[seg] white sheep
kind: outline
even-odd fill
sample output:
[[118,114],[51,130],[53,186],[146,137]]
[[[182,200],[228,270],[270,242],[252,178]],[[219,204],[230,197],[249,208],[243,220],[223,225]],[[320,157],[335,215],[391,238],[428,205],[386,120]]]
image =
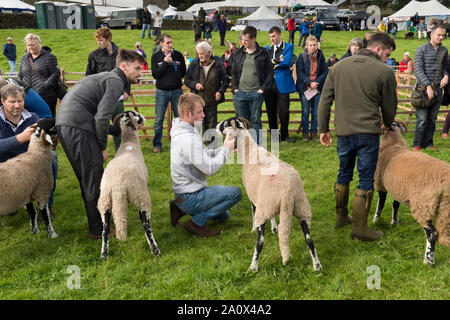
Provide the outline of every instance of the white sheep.
[[[396,120],[388,130],[384,129],[381,138],[378,162],[375,174],[375,187],[379,194],[379,199],[374,221],[378,221],[384,206],[388,191],[394,199],[392,221],[393,226],[398,223],[397,211],[400,203],[410,206],[412,215],[423,228],[426,234],[427,242],[424,260],[424,264],[434,264],[434,251],[436,240],[443,245],[450,246],[450,165],[444,161],[432,157],[422,152],[411,151],[401,134],[401,130],[406,131],[406,126],[401,120]],[[435,227],[431,221],[435,217]]]
[[138,129],[145,123],[145,118],[140,114],[133,111],[127,111],[117,116],[114,120],[114,126],[120,121],[120,126],[122,137],[121,144],[114,157],[108,164],[102,177],[100,188],[100,194],[98,202],[98,207],[103,223],[102,244],[101,259],[108,259],[110,220],[112,214],[116,228],[116,236],[118,240],[124,240],[127,236],[127,214],[129,202],[136,206],[139,212],[140,219],[144,227],[146,238],[152,253],[156,256],[161,253],[153,236],[150,223],[151,205],[151,199],[149,194],[147,185],[148,179],[148,172],[141,149]]
[[264,231],[266,221],[272,219],[279,213],[280,221],[278,228],[279,243],[283,265],[288,261],[290,252],[289,239],[291,220],[293,215],[299,220],[312,258],[314,271],[322,270],[314,245],[309,233],[309,228],[311,221],[311,209],[302,185],[302,182],[298,173],[292,166],[280,160],[275,156],[255,143],[249,131],[250,123],[244,118],[235,117],[222,121],[217,126],[217,130],[224,134],[232,134],[236,136],[237,151],[241,158],[243,166],[242,171],[242,181],[253,208],[253,230],[258,230],[257,242],[250,269],[258,272],[258,264],[264,241]]
[[54,183],[52,169],[52,159],[51,148],[54,144],[53,140],[57,135],[55,124],[55,119],[42,119],[35,125],[35,130],[30,140],[27,152],[23,153],[0,164],[0,215],[5,215],[25,205],[30,217],[31,233],[34,234],[40,233],[37,222],[37,215],[32,201],[37,201],[41,214],[44,218],[48,236],[55,239],[58,236],[54,230],[50,217],[50,212],[48,206],[48,202]]

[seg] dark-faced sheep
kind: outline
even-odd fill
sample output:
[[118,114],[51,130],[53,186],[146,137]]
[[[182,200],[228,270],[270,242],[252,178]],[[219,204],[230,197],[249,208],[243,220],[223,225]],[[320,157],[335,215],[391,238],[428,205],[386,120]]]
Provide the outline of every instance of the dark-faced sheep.
[[280,160],[275,156],[255,143],[248,129],[251,125],[246,119],[235,117],[223,121],[217,125],[217,130],[224,134],[231,134],[236,136],[237,150],[242,162],[242,181],[253,207],[253,230],[258,230],[257,242],[250,269],[254,271],[258,271],[259,258],[263,247],[265,223],[279,214],[280,220],[278,231],[279,243],[283,265],[288,261],[290,252],[289,239],[292,216],[294,215],[299,221],[312,258],[314,270],[319,272],[322,268],[309,232],[311,220],[311,208],[303,188],[299,174],[292,166]]
[[[444,161],[432,157],[424,153],[409,150],[407,143],[401,135],[401,131],[406,129],[405,124],[397,119],[389,129],[385,129],[381,137],[378,162],[375,174],[375,187],[379,194],[379,199],[374,221],[378,220],[383,209],[387,193],[391,194],[394,199],[391,224],[396,225],[398,221],[397,211],[400,203],[410,206],[412,215],[425,231],[427,242],[424,260],[425,264],[434,264],[434,252],[436,240],[443,245],[450,246],[450,165]],[[432,219],[435,219],[434,225]]]
[[100,194],[98,202],[98,208],[103,221],[102,246],[101,259],[108,259],[110,223],[110,218],[112,214],[116,228],[116,236],[118,240],[124,240],[127,236],[127,219],[128,203],[131,203],[137,207],[145,232],[146,238],[152,253],[156,256],[161,253],[153,236],[150,223],[151,205],[151,199],[149,194],[147,185],[148,179],[148,172],[141,149],[138,129],[144,124],[145,118],[140,114],[133,111],[127,111],[117,116],[114,120],[115,127],[120,121],[120,126],[122,137],[121,144],[114,157],[108,164],[102,177],[100,189]]

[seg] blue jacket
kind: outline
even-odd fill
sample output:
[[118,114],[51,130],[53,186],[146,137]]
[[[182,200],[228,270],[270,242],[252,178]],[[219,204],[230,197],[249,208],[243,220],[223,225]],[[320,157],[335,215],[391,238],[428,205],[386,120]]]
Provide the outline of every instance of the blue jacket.
[[27,128],[31,125],[39,121],[39,117],[37,114],[31,113],[25,110],[22,113],[22,117],[24,120],[17,128],[15,133],[9,124],[5,121],[5,117],[3,111],[3,106],[0,109],[0,162],[4,162],[9,159],[14,157],[27,151],[29,142],[21,144],[17,141],[16,135],[20,134]]
[[226,21],[219,20],[218,23],[218,28],[220,33],[226,33]]
[[309,34],[309,27],[310,23],[308,22],[302,22],[299,26],[299,32],[302,34]]
[[5,44],[3,48],[3,55],[6,56],[7,60],[14,61],[16,60],[16,45],[14,44]]
[[[306,56],[306,64],[304,64],[304,55],[306,55],[306,50],[305,52],[299,55],[296,65],[297,81],[296,85],[299,93],[302,94],[307,90],[307,88],[311,82],[310,77],[310,59]],[[322,51],[318,49],[317,57],[318,61],[317,70],[317,77],[315,81],[319,83],[319,87],[318,89],[321,93],[328,73],[328,67]]]
[[[278,63],[278,59],[273,59],[272,60],[273,56],[269,56],[274,66],[274,76],[275,80],[278,90],[281,94],[291,93],[296,91],[296,87],[292,75],[292,71],[290,70],[292,63],[292,58],[294,49],[293,45],[289,43],[283,42],[282,45],[283,50],[281,54],[284,56],[283,61]],[[272,46],[274,45],[270,45],[265,47],[270,54]]]
[[314,25],[313,31],[312,34],[318,39],[316,40],[320,40],[320,38],[323,32],[323,26],[320,22],[316,22]]

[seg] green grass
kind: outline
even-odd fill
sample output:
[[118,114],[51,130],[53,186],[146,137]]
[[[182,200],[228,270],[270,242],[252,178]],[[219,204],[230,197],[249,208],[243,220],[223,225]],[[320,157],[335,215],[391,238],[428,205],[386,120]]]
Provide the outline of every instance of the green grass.
[[[411,216],[409,208],[402,205],[399,212],[400,224],[394,228],[389,223],[392,198],[388,197],[384,212],[377,226],[369,225],[384,232],[384,237],[377,242],[365,243],[350,239],[351,226],[335,231],[333,184],[337,176],[338,164],[335,145],[329,149],[312,142],[280,145],[280,158],[294,166],[300,173],[313,213],[311,232],[324,271],[315,274],[299,223],[294,220],[290,238],[291,258],[286,267],[282,265],[278,245],[278,238],[267,230],[258,273],[248,272],[256,240],[256,233],[252,233],[251,206],[241,182],[241,165],[226,165],[214,176],[209,178],[209,185],[219,184],[239,186],[244,194],[243,200],[232,209],[230,220],[223,224],[210,223],[210,227],[224,230],[220,236],[208,239],[201,239],[190,234],[181,227],[171,228],[169,216],[169,201],[173,196],[171,190],[169,140],[163,140],[164,148],[162,154],[153,154],[151,141],[143,140],[142,147],[149,173],[149,189],[152,199],[152,228],[162,254],[157,258],[151,255],[135,208],[130,207],[128,237],[126,241],[111,240],[109,261],[100,261],[101,241],[90,240],[88,236],[87,219],[82,202],[79,186],[62,148],[58,146],[59,172],[56,195],[54,228],[59,235],[58,239],[49,239],[42,224],[38,235],[29,234],[29,217],[23,208],[16,217],[0,217],[0,299],[446,299],[450,298],[448,287],[450,280],[450,250],[438,244],[435,251],[436,263],[433,267],[422,264],[426,241],[424,231]],[[70,71],[84,71],[88,53],[96,47],[92,30],[0,30],[0,39],[12,36],[18,46],[18,52],[23,52],[24,46],[21,40],[29,31],[40,35],[44,43],[53,48],[60,64]],[[362,35],[362,32],[325,32],[323,47],[326,57],[331,53],[344,54],[351,38]],[[113,39],[119,46],[133,48],[134,43],[140,39],[140,31],[113,30]],[[180,51],[193,50],[193,32],[173,31],[175,48]],[[372,264],[381,269],[381,289],[369,290],[366,283],[370,275],[366,270]],[[450,163],[450,142],[435,134],[435,143],[442,150],[438,153],[425,152]],[[67,268],[73,265],[80,267],[80,290],[69,290]],[[399,40],[394,55],[399,60],[404,51],[414,52],[416,47],[424,42]],[[260,32],[258,38],[259,44],[268,44],[267,32]],[[144,50],[151,52],[151,41],[144,40]],[[234,40],[238,37],[235,33],[227,33],[227,39]],[[351,187],[351,195],[357,184],[357,172]],[[7,62],[2,57],[0,67],[7,70]],[[213,44],[218,48],[218,36],[214,33]],[[405,137],[410,145],[413,137],[410,132]],[[370,219],[378,197],[374,196]],[[111,141],[108,148],[112,158],[113,148]],[[230,102],[220,108],[231,109]],[[221,55],[222,49],[216,49],[216,54]]]

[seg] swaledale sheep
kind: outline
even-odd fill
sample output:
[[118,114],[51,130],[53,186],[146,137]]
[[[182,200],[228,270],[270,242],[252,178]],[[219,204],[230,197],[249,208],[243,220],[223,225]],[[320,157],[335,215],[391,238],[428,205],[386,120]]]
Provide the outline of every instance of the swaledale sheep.
[[[443,245],[450,246],[450,165],[444,161],[432,157],[422,152],[410,151],[406,142],[401,135],[401,127],[406,128],[404,123],[396,120],[389,130],[385,129],[381,137],[379,155],[375,177],[375,185],[379,195],[379,199],[374,219],[375,223],[379,219],[388,193],[395,199],[393,206],[393,214],[391,223],[394,225],[398,223],[397,213],[400,202],[410,206],[412,215],[425,231],[427,239],[427,245],[424,260],[424,264],[434,264],[434,251],[436,240]],[[435,227],[431,220],[435,217]]]
[[253,230],[258,230],[257,242],[250,269],[258,272],[258,264],[264,241],[265,222],[280,214],[280,222],[278,228],[279,243],[283,265],[288,261],[290,252],[289,239],[292,218],[293,214],[299,221],[312,258],[314,270],[319,272],[322,268],[309,233],[309,228],[311,221],[311,209],[302,185],[302,182],[298,173],[292,166],[280,160],[275,156],[255,143],[247,129],[250,128],[250,123],[243,118],[234,117],[223,121],[217,125],[217,130],[224,134],[231,134],[236,136],[237,150],[242,160],[242,181],[253,208]]
[[112,214],[116,228],[116,236],[118,240],[124,240],[127,236],[127,214],[129,202],[136,206],[139,212],[140,218],[144,228],[147,241],[150,247],[151,252],[156,256],[161,253],[153,236],[150,223],[151,205],[151,199],[149,194],[147,185],[148,179],[148,172],[141,149],[138,129],[144,124],[145,118],[140,114],[133,111],[127,111],[117,116],[114,120],[114,126],[120,121],[120,127],[122,135],[122,142],[113,159],[108,164],[102,177],[100,188],[100,194],[98,202],[98,207],[103,223],[102,244],[101,259],[108,259],[110,223],[110,218]]
[[52,238],[58,237],[51,223],[50,214],[48,207],[48,201],[54,184],[53,180],[51,147],[55,144],[57,134],[55,124],[55,118],[49,119],[42,119],[35,125],[35,130],[30,140],[27,152],[23,153],[0,164],[0,215],[5,215],[25,205],[30,216],[31,232],[33,235],[39,233],[37,221],[37,215],[32,201],[37,201],[46,226],[48,236]]

